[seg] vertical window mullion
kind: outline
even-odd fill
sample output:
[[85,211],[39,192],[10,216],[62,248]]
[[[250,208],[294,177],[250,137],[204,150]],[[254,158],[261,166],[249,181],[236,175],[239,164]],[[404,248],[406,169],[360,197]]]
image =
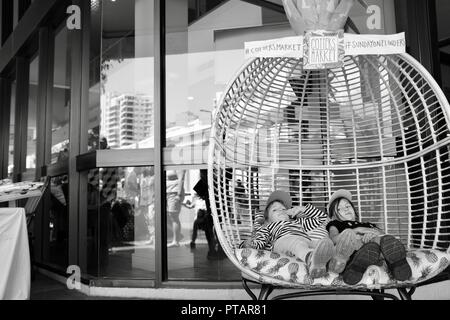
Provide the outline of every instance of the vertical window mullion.
[[49,50],[50,52],[49,43],[50,33],[48,27],[44,27],[39,30],[39,52],[38,54],[40,58],[38,69],[37,115],[36,123],[37,125],[37,130],[36,134],[37,138],[36,145],[36,169],[37,167],[36,179],[46,174],[42,173],[42,169],[45,165],[46,130],[46,116],[47,112],[46,110],[48,87],[47,89],[48,66],[50,63]]
[[[39,30],[39,45],[38,54],[40,58],[38,69],[38,80],[36,108],[36,178],[38,179],[47,174],[41,170],[45,167],[45,149],[46,127],[46,110],[47,82],[49,58],[49,36],[50,38],[49,28],[44,27]],[[44,216],[48,210],[44,210],[48,207],[48,203],[44,201],[43,210],[39,211],[34,224],[35,228],[34,231],[36,238],[40,241],[35,241],[35,259],[39,262],[43,261],[43,239],[45,234],[44,229],[47,230],[44,221]]]
[[165,138],[165,8],[164,1],[160,0],[155,0],[154,20],[155,26],[155,36],[154,83],[155,100],[154,103],[154,115],[155,123],[154,127],[155,165],[155,239],[156,243],[155,250],[155,272],[155,287],[161,287],[163,281],[167,279],[167,257],[166,234],[165,195],[165,179],[163,163],[163,150]]
[[[52,123],[52,110],[54,66],[54,53],[55,33],[48,27],[41,29],[39,46],[40,50],[40,57],[46,62],[39,66],[39,85],[40,97],[39,101],[42,105],[38,107],[41,124],[41,130],[40,128],[42,150],[36,150],[42,152],[41,159],[41,167],[36,166],[41,169],[40,175],[47,175],[47,167],[51,162]],[[50,249],[48,245],[50,238],[49,220],[50,204],[49,196],[44,203],[44,207],[42,211],[41,220],[41,232],[42,262],[48,261],[50,254]]]
[[[88,114],[83,107],[89,106],[89,72],[90,32],[91,28],[90,24],[91,18],[89,2],[80,0],[75,3],[81,6],[82,25],[81,34],[81,60],[80,71],[81,69],[80,107],[79,139],[79,153],[82,154],[88,151],[88,122],[89,124]],[[78,262],[82,272],[87,274],[87,231],[88,223],[87,219],[88,209],[85,195],[88,193],[87,184],[88,184],[87,171],[79,172],[79,179],[77,189],[80,196],[78,199]]]
[[9,0],[2,0],[2,12],[1,21],[2,27],[1,42],[2,46],[6,41],[11,33],[12,33],[13,27],[13,1]]
[[47,85],[45,86],[46,92],[45,99],[46,97],[45,108],[45,135],[44,139],[45,143],[44,150],[44,166],[47,166],[51,164],[51,158],[52,136],[52,122],[53,100],[53,83],[54,79],[55,39],[56,34],[53,30],[49,29],[48,42],[48,63],[46,66],[46,72],[47,72],[44,83]]
[[[70,72],[71,80],[70,102],[69,131],[69,149],[70,154],[68,167],[69,181],[69,235],[69,265],[79,265],[79,245],[80,235],[79,230],[80,226],[79,224],[80,210],[79,206],[80,200],[79,196],[80,184],[80,174],[77,170],[76,165],[76,157],[81,154],[83,136],[87,135],[84,131],[80,130],[82,119],[82,83],[85,77],[85,73],[83,67],[83,33],[84,27],[80,30],[75,30],[69,31],[68,38],[68,43],[71,49],[71,70],[81,70],[78,72]],[[75,4],[81,7],[80,1],[74,1]]]
[[8,79],[4,78],[0,78],[0,137],[0,179],[7,178],[8,174],[8,165],[9,143],[10,114],[11,83]]
[[28,120],[28,106],[29,84],[29,64],[28,59],[20,57],[16,57],[16,69],[17,73],[15,99],[16,105],[14,137],[14,169],[13,180],[18,181],[22,181],[22,173],[26,171],[26,160]]

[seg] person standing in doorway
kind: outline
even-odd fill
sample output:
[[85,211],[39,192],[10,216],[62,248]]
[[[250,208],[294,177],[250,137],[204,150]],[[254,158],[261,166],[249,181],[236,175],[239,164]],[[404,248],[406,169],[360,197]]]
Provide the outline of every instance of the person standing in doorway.
[[184,188],[185,170],[178,172],[174,170],[168,170],[167,173],[166,191],[167,197],[167,213],[172,225],[172,229],[173,237],[172,242],[168,244],[168,248],[172,247],[176,247],[180,246],[180,242],[183,237],[181,231],[181,224],[179,216],[180,216],[182,202],[183,202],[185,193]]
[[141,184],[140,189],[141,193],[140,200],[140,207],[144,214],[147,227],[148,231],[148,241],[150,245],[154,243],[155,230],[154,225],[154,168],[150,167],[143,170],[143,176],[141,180]]

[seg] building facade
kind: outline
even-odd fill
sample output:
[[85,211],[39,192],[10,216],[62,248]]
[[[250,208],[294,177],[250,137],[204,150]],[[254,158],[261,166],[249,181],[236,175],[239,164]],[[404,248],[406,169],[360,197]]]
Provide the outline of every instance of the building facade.
[[[36,264],[41,268],[66,276],[69,265],[80,267],[83,282],[94,286],[139,287],[239,286],[240,274],[221,252],[220,246],[212,245],[201,229],[192,246],[192,234],[199,209],[206,205],[194,188],[202,180],[206,180],[209,134],[216,106],[228,83],[244,63],[244,42],[269,39],[294,35],[284,12],[281,0],[71,0],[1,0],[0,97],[0,177],[19,181],[51,176],[51,188],[34,222]],[[445,0],[366,0],[368,8],[358,2],[351,11],[347,32],[358,33],[390,34],[405,31],[407,35],[407,50],[429,70],[450,97],[450,25],[445,18],[450,12],[450,5]],[[181,195],[181,203],[172,207],[174,190]]]
[[143,140],[149,137],[153,131],[152,116],[153,112],[152,105],[152,98],[148,96],[138,95],[133,95],[121,94],[120,96],[108,95],[105,98],[105,102],[101,109],[102,118],[100,127],[101,127],[100,135],[106,138],[111,148],[122,148]]

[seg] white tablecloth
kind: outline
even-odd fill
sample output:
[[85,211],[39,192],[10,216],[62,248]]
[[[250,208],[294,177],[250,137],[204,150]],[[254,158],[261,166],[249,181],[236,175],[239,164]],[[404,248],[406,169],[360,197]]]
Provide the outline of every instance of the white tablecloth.
[[0,299],[29,299],[30,295],[30,262],[28,238],[25,213],[24,208],[0,208]]

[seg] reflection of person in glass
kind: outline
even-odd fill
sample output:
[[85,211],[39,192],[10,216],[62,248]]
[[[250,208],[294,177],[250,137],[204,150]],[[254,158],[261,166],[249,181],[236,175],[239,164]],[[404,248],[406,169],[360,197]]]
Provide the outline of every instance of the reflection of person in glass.
[[216,249],[216,241],[213,228],[214,226],[213,220],[211,214],[207,210],[205,205],[203,209],[197,209],[197,217],[194,222],[193,227],[193,231],[190,246],[191,250],[196,248],[195,240],[196,241],[198,230],[203,230],[207,239],[208,247],[207,260],[220,260],[222,257],[219,256]]
[[[100,204],[99,235],[99,255],[100,269],[101,273],[104,273],[108,265],[109,255],[108,249],[111,244],[111,237],[112,227],[111,229],[112,215],[111,209],[113,203],[116,199],[117,195],[117,184],[119,180],[118,172],[117,168],[101,168],[99,169],[94,169],[92,179],[95,180],[95,176],[98,175],[100,192]],[[100,149],[109,149],[106,137],[101,137],[100,142]]]
[[93,128],[88,130],[88,150],[92,150],[92,149],[96,150],[99,149],[99,126],[97,126]]
[[50,216],[50,220],[53,225],[52,229],[50,231],[50,241],[54,242],[57,247],[62,246],[63,243],[68,241],[68,208],[67,204],[69,183],[67,175],[64,175],[51,179],[51,187],[50,185],[52,200],[51,205]]
[[[198,194],[194,193],[192,202],[189,207],[191,209],[195,209],[196,214],[196,218],[193,224],[193,230],[190,245],[191,250],[196,248],[195,242],[197,238],[198,230],[204,230],[206,237],[208,241],[208,245],[210,245],[210,236],[212,233],[213,222],[211,217],[207,211],[206,204],[205,202]],[[215,251],[214,243],[210,246],[210,250]],[[208,231],[211,230],[211,232]]]
[[133,167],[129,168],[128,172],[125,178],[125,183],[124,187],[125,191],[125,197],[129,204],[136,210],[138,206],[137,206],[140,189],[139,191],[138,175],[138,171],[137,168]]
[[240,179],[237,179],[236,182],[235,188],[234,190],[237,204],[236,211],[236,215],[237,223],[241,223],[242,215],[246,215],[245,214],[248,209],[248,196],[245,187]]
[[181,229],[181,223],[179,217],[182,203],[184,199],[184,180],[185,172],[184,170],[177,172],[173,170],[169,170],[167,173],[166,191],[167,197],[167,210],[168,216],[172,224],[173,239],[171,243],[168,244],[168,247],[175,247],[179,246],[182,238]]
[[196,192],[196,196],[200,198],[196,202],[200,203],[199,204],[197,213],[197,217],[194,222],[192,238],[190,246],[191,246],[191,250],[195,248],[195,242],[197,235],[198,229],[204,230],[208,245],[209,251],[208,249],[207,258],[209,260],[219,260],[223,258],[223,257],[220,245],[218,250],[216,250],[217,241],[214,232],[214,224],[209,203],[208,194],[208,188],[207,184],[202,176],[201,178],[194,187],[194,191]]
[[150,244],[154,243],[154,235],[155,231],[154,224],[154,168],[151,166],[148,170],[146,167],[143,171],[142,178],[140,184],[140,190],[141,194],[140,199],[140,208],[143,212],[148,230],[149,236],[148,240]]

